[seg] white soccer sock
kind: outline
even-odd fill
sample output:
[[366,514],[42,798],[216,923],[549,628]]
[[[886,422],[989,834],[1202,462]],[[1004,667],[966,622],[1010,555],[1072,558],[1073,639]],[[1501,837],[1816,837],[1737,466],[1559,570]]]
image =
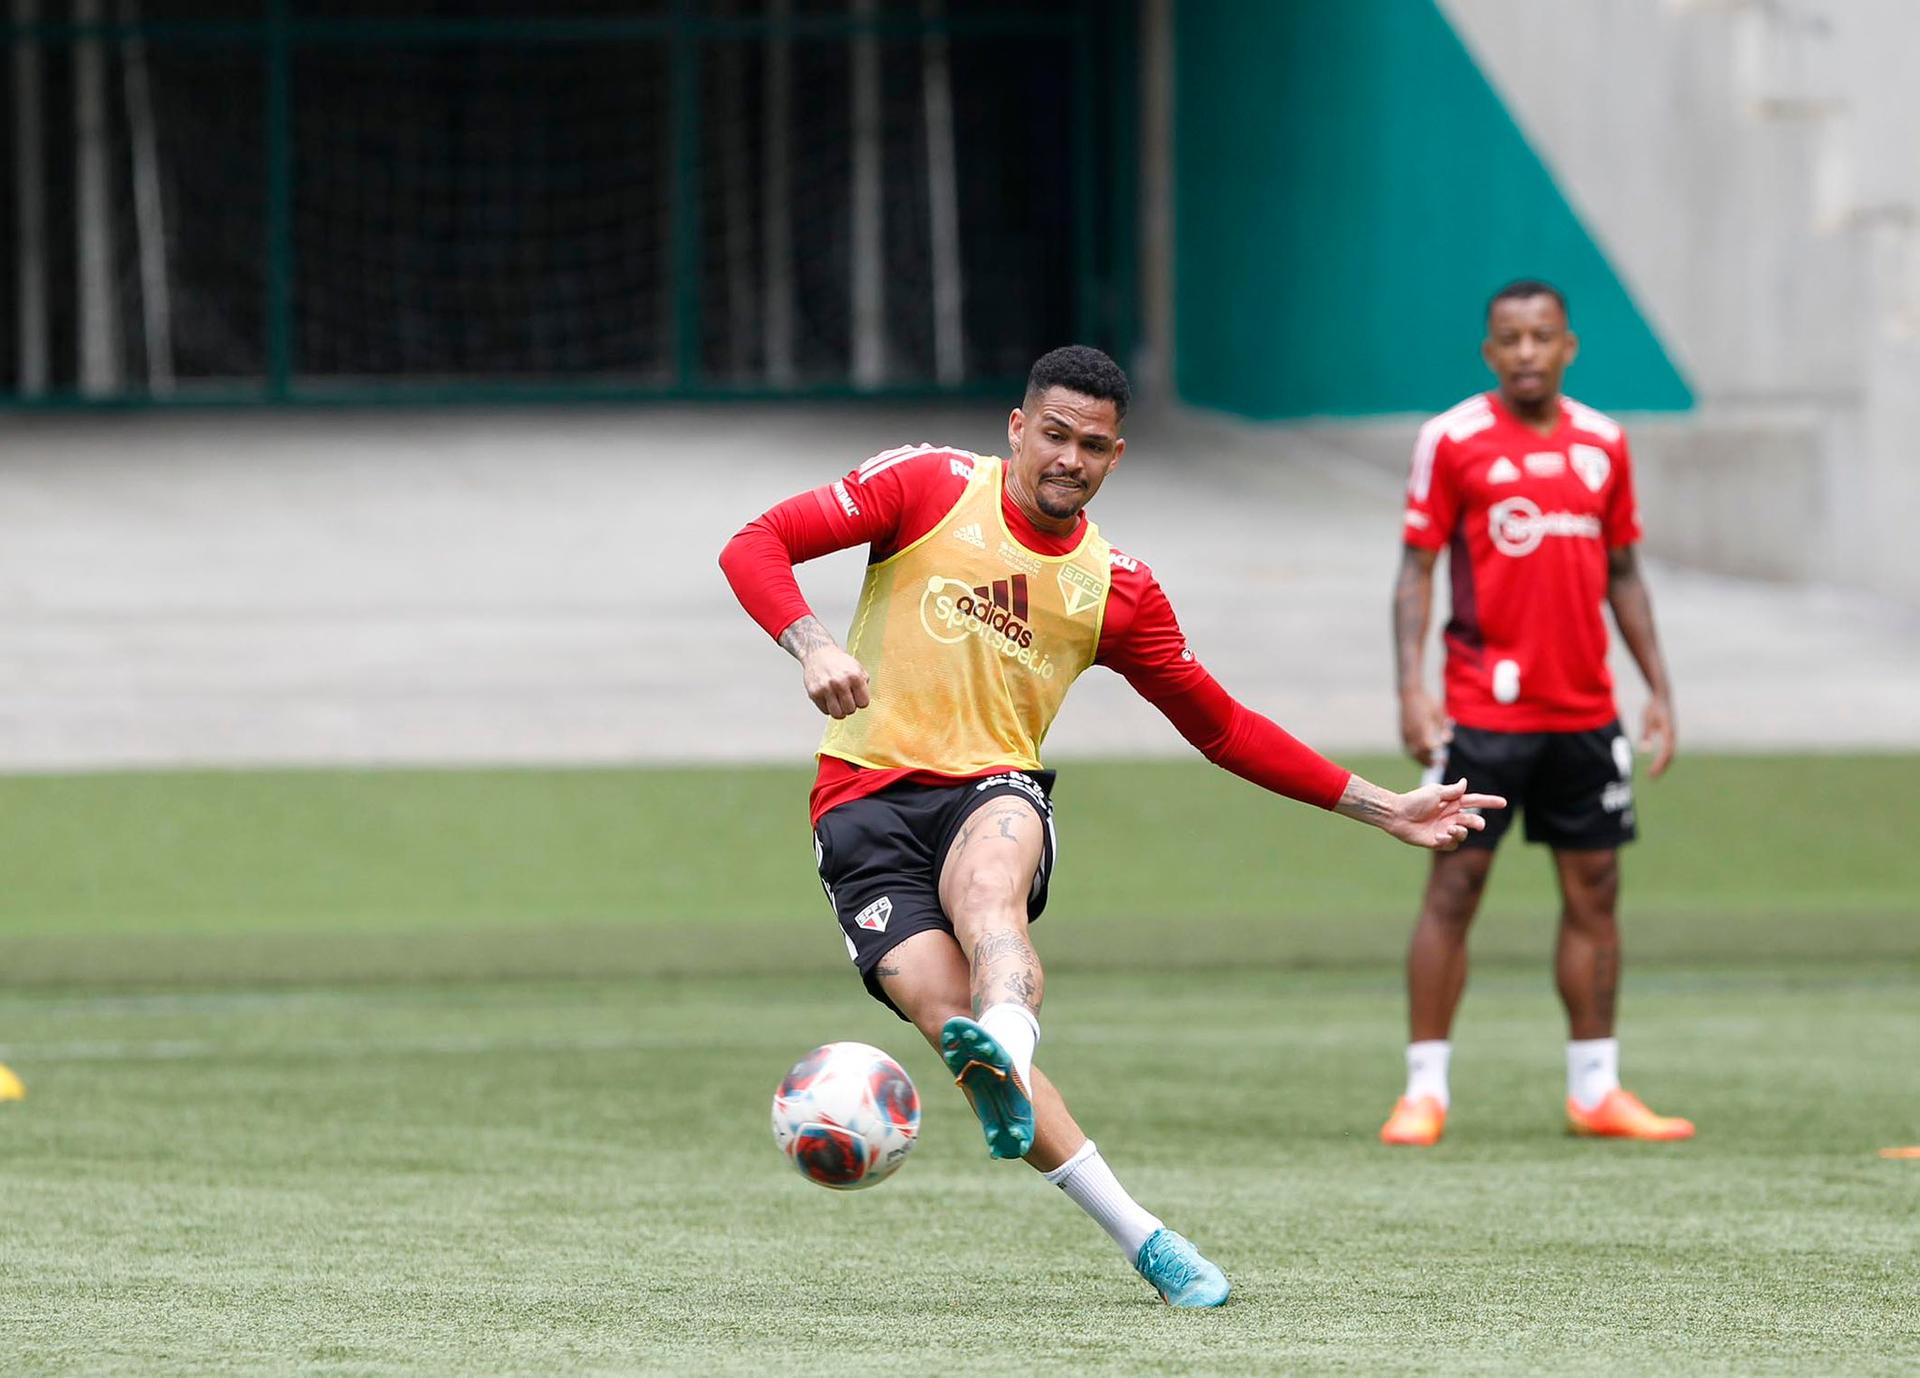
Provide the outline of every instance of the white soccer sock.
[[1143,1244],[1156,1231],[1164,1227],[1161,1221],[1138,1205],[1123,1188],[1090,1139],[1061,1166],[1043,1174],[1048,1181],[1061,1188],[1070,1199],[1093,1218],[1120,1247],[1130,1263],[1136,1260]]
[[1449,1074],[1451,1045],[1449,1040],[1426,1040],[1409,1043],[1406,1052],[1408,1079],[1405,1097],[1410,1100],[1426,1096],[1435,1099],[1444,1107],[1450,1106]]
[[1011,1057],[1022,1086],[1032,1093],[1032,1063],[1040,1032],[1037,1018],[1027,1007],[1016,1003],[1004,1002],[984,1010],[977,1021]]
[[1567,1048],[1568,1096],[1583,1109],[1590,1110],[1620,1085],[1618,1073],[1619,1044],[1617,1038],[1568,1041]]

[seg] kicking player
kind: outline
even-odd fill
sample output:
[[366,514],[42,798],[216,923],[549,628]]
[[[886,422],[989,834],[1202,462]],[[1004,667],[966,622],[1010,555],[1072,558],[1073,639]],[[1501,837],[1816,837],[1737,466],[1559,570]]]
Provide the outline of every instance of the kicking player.
[[[1272,791],[1370,823],[1412,845],[1449,850],[1486,823],[1473,809],[1501,807],[1502,799],[1465,793],[1465,781],[1395,795],[1337,767],[1228,695],[1191,654],[1161,587],[1143,561],[1112,548],[1083,512],[1126,449],[1119,433],[1131,393],[1124,372],[1099,350],[1076,346],[1050,352],[1034,364],[1022,404],[1009,416],[1007,460],[919,444],[877,454],[835,482],[777,505],[733,537],[720,561],[743,607],[801,666],[805,692],[829,718],[810,804],[819,872],[865,987],[933,1043],[976,1110],[993,1158],[1024,1158],[1104,1227],[1139,1273],[1175,1306],[1219,1306],[1230,1290],[1222,1271],[1130,1197],[1033,1060],[1045,977],[1027,932],[1044,908],[1055,857],[1052,773],[1041,768],[1039,748],[1075,677],[1095,663],[1117,670],[1211,760]],[[793,564],[861,543],[872,549],[849,645],[844,649],[812,614],[794,579]]]
[[[1620,728],[1607,661],[1606,602],[1651,692],[1641,736],[1658,779],[1676,750],[1670,686],[1635,548],[1641,533],[1626,438],[1617,423],[1561,394],[1562,375],[1578,350],[1561,292],[1540,281],[1519,281],[1501,290],[1489,304],[1482,354],[1499,385],[1430,420],[1420,432],[1413,460],[1394,610],[1401,731],[1406,748],[1432,775],[1464,774],[1524,809],[1526,839],[1552,848],[1562,898],[1555,973],[1569,1021],[1566,1115],[1574,1133],[1662,1141],[1692,1137],[1691,1122],[1654,1114],[1619,1084],[1615,1008],[1619,975],[1618,848],[1635,837],[1631,745]],[[1449,1102],[1450,1029],[1467,979],[1467,934],[1511,813],[1500,813],[1432,867],[1408,957],[1410,1032],[1407,1088],[1379,1136],[1388,1144],[1432,1145],[1443,1133]],[[1427,690],[1422,663],[1435,559],[1448,549],[1453,613],[1445,631],[1445,711]]]

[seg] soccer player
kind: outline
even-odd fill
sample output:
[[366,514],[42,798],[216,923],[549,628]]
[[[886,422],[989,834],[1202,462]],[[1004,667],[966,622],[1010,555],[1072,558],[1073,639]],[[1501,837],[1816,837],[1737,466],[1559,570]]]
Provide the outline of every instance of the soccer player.
[[[1094,663],[1119,671],[1211,760],[1272,791],[1365,821],[1412,845],[1449,850],[1485,822],[1472,808],[1499,808],[1501,799],[1465,793],[1465,781],[1395,795],[1337,767],[1228,695],[1195,659],[1150,568],[1111,546],[1082,511],[1121,459],[1129,380],[1103,352],[1078,345],[1049,352],[1033,366],[1022,404],[1009,415],[1007,460],[923,444],[878,453],[835,482],[776,505],[733,537],[720,561],[746,611],[800,663],[805,693],[828,716],[810,808],[820,875],[866,989],[932,1042],[974,1107],[993,1158],[1025,1158],[1104,1228],[1143,1277],[1173,1306],[1219,1306],[1230,1290],[1222,1271],[1130,1197],[1034,1060],[1045,977],[1027,931],[1043,910],[1056,854],[1051,772],[1042,769],[1039,749],[1072,681]],[[846,649],[810,612],[793,576],[794,563],[864,543],[871,558]]]
[[[1670,686],[1635,548],[1641,533],[1626,439],[1618,423],[1561,394],[1562,375],[1578,351],[1561,292],[1531,279],[1505,286],[1489,303],[1482,354],[1498,385],[1425,423],[1415,448],[1393,611],[1403,744],[1431,773],[1463,773],[1524,811],[1526,839],[1552,848],[1562,901],[1556,959],[1557,985],[1569,1019],[1567,1117],[1576,1134],[1666,1141],[1692,1137],[1689,1121],[1655,1114],[1619,1084],[1614,1014],[1620,962],[1617,925],[1618,849],[1635,837],[1631,745],[1620,728],[1608,667],[1603,598],[1651,691],[1641,736],[1655,779],[1667,769],[1676,748]],[[1431,1145],[1441,1138],[1449,1105],[1450,1029],[1467,979],[1467,936],[1510,813],[1501,813],[1432,865],[1409,953],[1410,1035],[1407,1088],[1379,1135],[1386,1144]],[[1445,630],[1445,711],[1426,688],[1422,662],[1434,568],[1441,549],[1448,550],[1453,612]]]

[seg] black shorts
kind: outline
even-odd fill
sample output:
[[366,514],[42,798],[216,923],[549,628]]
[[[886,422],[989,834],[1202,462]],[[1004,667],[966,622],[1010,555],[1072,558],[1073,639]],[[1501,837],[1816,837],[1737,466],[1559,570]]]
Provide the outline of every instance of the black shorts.
[[1014,794],[1030,803],[1046,824],[1041,858],[1028,898],[1028,921],[1037,920],[1044,908],[1057,849],[1050,792],[1056,776],[1051,771],[1011,772],[951,786],[930,786],[904,782],[828,810],[815,827],[814,852],[823,887],[841,925],[849,954],[872,996],[906,1018],[882,990],[873,972],[884,955],[908,937],[931,929],[953,934],[953,926],[938,900],[941,871],[952,843],[967,818],[980,807]]
[[1617,720],[1601,728],[1584,731],[1515,733],[1456,726],[1439,764],[1428,772],[1428,778],[1450,781],[1465,777],[1471,791],[1505,796],[1508,807],[1486,812],[1486,829],[1469,834],[1462,847],[1494,849],[1518,813],[1525,812],[1525,839],[1563,850],[1609,850],[1633,841],[1637,834],[1631,781],[1632,749]]

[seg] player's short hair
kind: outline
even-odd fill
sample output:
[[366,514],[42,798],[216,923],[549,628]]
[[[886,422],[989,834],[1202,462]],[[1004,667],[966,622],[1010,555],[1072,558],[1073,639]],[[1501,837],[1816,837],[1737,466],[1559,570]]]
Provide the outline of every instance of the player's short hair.
[[1083,345],[1070,345],[1047,352],[1033,364],[1028,378],[1024,401],[1028,404],[1051,388],[1059,387],[1083,396],[1113,402],[1118,419],[1124,419],[1131,399],[1130,383],[1125,373],[1111,357],[1097,348]]
[[1538,279],[1522,278],[1509,283],[1501,288],[1488,301],[1484,318],[1490,323],[1493,311],[1501,301],[1524,300],[1539,296],[1551,297],[1558,305],[1564,318],[1570,320],[1570,313],[1564,293],[1552,284]]

